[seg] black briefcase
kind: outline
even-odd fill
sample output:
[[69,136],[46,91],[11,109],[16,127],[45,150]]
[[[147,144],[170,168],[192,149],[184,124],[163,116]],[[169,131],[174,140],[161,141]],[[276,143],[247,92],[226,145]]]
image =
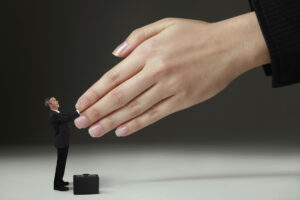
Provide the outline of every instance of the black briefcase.
[[73,175],[73,182],[74,190],[74,194],[78,195],[79,194],[98,194],[99,192],[99,176],[96,174],[83,174],[81,175]]

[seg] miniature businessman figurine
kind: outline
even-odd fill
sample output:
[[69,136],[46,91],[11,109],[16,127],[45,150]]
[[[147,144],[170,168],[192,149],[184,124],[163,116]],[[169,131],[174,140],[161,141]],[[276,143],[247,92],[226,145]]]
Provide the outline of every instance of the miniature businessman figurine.
[[47,106],[50,110],[49,116],[49,120],[55,131],[55,146],[57,150],[57,161],[54,182],[54,190],[64,191],[68,191],[68,187],[65,186],[69,184],[70,183],[63,181],[63,179],[65,168],[68,152],[69,145],[70,131],[68,125],[68,123],[72,121],[80,115],[80,111],[77,109],[74,113],[70,114],[63,114],[58,110],[59,108],[59,102],[54,97],[50,97],[45,99],[45,106]]

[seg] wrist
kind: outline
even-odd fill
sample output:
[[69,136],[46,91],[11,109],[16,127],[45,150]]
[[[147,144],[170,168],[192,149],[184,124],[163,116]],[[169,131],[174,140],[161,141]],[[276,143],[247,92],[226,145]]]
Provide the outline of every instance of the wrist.
[[268,49],[260,28],[255,12],[251,12],[239,16],[228,19],[215,23],[219,25],[219,28],[221,28],[220,33],[226,38],[223,38],[227,50],[231,52],[232,60],[232,65],[237,76],[249,70],[262,65],[270,63],[270,57]]

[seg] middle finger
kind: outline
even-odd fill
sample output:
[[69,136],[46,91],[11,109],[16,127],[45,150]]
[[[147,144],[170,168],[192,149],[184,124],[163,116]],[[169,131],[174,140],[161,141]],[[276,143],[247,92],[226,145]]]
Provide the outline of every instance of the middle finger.
[[148,76],[147,70],[143,70],[145,69],[144,67],[141,71],[109,92],[102,98],[82,113],[80,117],[75,120],[75,125],[79,128],[85,128],[112,112],[121,107],[125,105],[131,100],[146,90],[153,85],[154,79]]

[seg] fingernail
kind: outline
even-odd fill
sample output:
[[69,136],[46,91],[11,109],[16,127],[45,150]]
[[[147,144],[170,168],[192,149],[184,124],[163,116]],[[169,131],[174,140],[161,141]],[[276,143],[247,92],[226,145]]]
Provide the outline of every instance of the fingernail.
[[116,132],[115,132],[118,137],[125,136],[128,132],[128,127],[126,126],[123,127],[118,129],[117,128]]
[[80,98],[76,105],[76,108],[81,108],[81,111],[88,107],[90,103],[90,101],[89,100],[85,98],[81,98],[81,100]]
[[121,54],[127,53],[125,52],[129,50],[129,46],[127,42],[125,41],[119,45],[113,52],[112,54],[116,56],[119,56]]
[[104,131],[101,125],[96,125],[92,127],[89,129],[89,134],[93,137],[99,137],[103,135],[104,133]]
[[84,128],[88,126],[89,124],[89,119],[88,121],[87,117],[83,116],[78,117],[76,120],[75,118],[75,123],[76,127],[80,129],[80,128]]

